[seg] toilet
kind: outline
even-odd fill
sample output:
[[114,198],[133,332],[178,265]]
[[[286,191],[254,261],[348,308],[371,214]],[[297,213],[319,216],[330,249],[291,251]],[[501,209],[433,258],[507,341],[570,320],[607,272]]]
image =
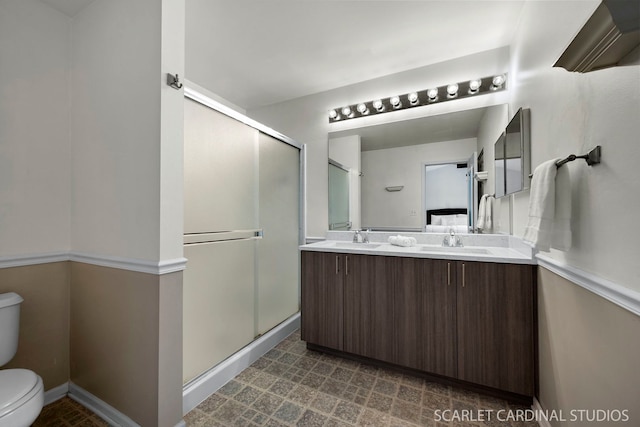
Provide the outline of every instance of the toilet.
[[[25,369],[1,369],[0,374],[0,427],[28,427],[35,421],[43,407],[44,397],[44,389],[42,379],[32,371]],[[20,305],[24,299],[15,293],[11,292],[0,294],[0,366],[4,365],[10,361],[16,353],[18,344]]]

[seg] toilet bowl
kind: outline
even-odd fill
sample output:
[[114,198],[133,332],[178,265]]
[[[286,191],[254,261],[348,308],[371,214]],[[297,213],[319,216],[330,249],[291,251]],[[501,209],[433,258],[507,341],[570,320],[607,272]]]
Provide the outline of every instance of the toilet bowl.
[[44,400],[44,389],[42,379],[33,372],[25,369],[6,369],[0,371],[0,427],[27,427],[31,425],[38,416],[43,406]]
[[[0,371],[0,427],[28,427],[35,421],[43,407],[44,399],[44,389],[42,379],[32,371],[25,369],[5,369]],[[16,353],[18,344],[19,321],[20,305],[24,300],[16,293],[5,293],[0,295],[0,366],[9,362]]]

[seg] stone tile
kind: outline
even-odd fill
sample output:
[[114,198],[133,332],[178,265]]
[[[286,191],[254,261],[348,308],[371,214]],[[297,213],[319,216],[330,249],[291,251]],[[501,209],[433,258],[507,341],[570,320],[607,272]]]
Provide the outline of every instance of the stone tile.
[[351,427],[352,425],[353,424],[348,424],[344,422],[334,418],[333,419],[329,419],[324,425],[326,427]]
[[322,427],[328,419],[328,417],[320,414],[311,410],[306,410],[300,419],[297,423],[297,426],[304,427]]
[[354,375],[354,371],[350,369],[348,369],[341,367],[336,367],[334,371],[331,373],[330,377],[333,379],[344,382],[349,382],[353,376]]
[[305,376],[301,382],[301,384],[305,385],[312,388],[319,389],[322,384],[324,383],[325,379],[325,377],[312,373],[310,373]]
[[359,387],[370,390],[375,385],[376,379],[375,377],[361,372],[356,372],[350,381],[350,383]]
[[375,376],[377,376],[378,372],[378,368],[374,366],[362,364],[360,364],[358,368],[358,371],[364,373]]
[[300,356],[287,352],[286,352],[282,354],[282,356],[277,361],[286,365],[290,366],[296,363],[300,358]]
[[382,395],[374,392],[369,398],[367,403],[367,407],[378,410],[378,411],[386,413],[390,411],[393,400],[391,397]]
[[296,386],[296,384],[292,382],[285,379],[279,379],[268,389],[272,393],[283,397],[287,396]]
[[334,416],[344,421],[355,424],[362,411],[362,406],[352,403],[343,402],[339,402],[334,411]]
[[424,386],[425,390],[432,393],[448,396],[450,395],[450,387],[439,383],[426,381]]
[[374,387],[374,391],[384,395],[393,396],[397,393],[398,385],[394,382],[378,378]]
[[311,408],[316,409],[321,412],[329,414],[331,413],[338,402],[338,398],[323,393],[319,393],[310,405]]
[[420,404],[422,399],[422,391],[418,389],[404,385],[400,385],[397,396],[399,399],[416,404]]
[[318,362],[318,361],[313,359],[306,356],[304,356],[299,359],[299,360],[295,362],[293,366],[306,371],[310,371]]
[[300,385],[295,387],[290,393],[288,397],[289,400],[299,403],[303,405],[307,405],[315,398],[318,393],[318,391],[308,387]]
[[269,419],[265,425],[265,427],[288,427],[287,424],[284,424],[278,420],[274,419]]
[[289,367],[290,366],[277,362],[274,361],[268,366],[264,368],[264,372],[266,372],[273,375],[278,376],[288,371]]
[[210,414],[220,408],[228,399],[221,394],[217,393],[212,395],[204,401],[198,405],[198,409],[199,409],[206,413]]
[[259,375],[261,371],[257,369],[250,367],[248,367],[239,374],[235,379],[240,382],[249,383]]
[[231,380],[219,389],[218,392],[223,395],[228,396],[232,396],[236,394],[243,388],[242,384],[234,380]]
[[451,408],[451,399],[447,396],[442,395],[428,392],[424,392],[422,400],[422,406],[427,408],[434,409],[438,409],[443,410]]
[[268,359],[263,357],[259,359],[250,366],[256,369],[264,369],[272,363],[271,360]]
[[247,406],[249,406],[257,399],[261,396],[263,392],[258,389],[254,388],[250,386],[247,386],[238,393],[233,397],[233,399]]
[[267,389],[272,386],[275,382],[277,378],[269,374],[265,373],[262,373],[256,377],[251,383],[253,385],[259,388],[266,389]]
[[276,396],[269,393],[265,393],[257,399],[252,405],[251,407],[267,415],[271,416],[280,405],[282,404],[283,400],[281,397]]
[[327,378],[323,385],[318,389],[323,392],[337,397],[341,397],[343,392],[347,386],[347,384],[341,382],[330,378]]
[[229,400],[218,409],[212,416],[215,420],[225,423],[229,423],[233,422],[236,418],[240,417],[242,413],[246,410],[245,406],[239,403],[232,400]]
[[285,400],[272,416],[287,423],[293,423],[301,416],[303,409],[302,407],[290,402],[286,401]]
[[[208,418],[206,414],[198,409],[199,408],[195,408],[184,416],[184,421],[186,422],[187,426],[193,426],[198,425],[204,420]],[[37,425],[37,421],[36,424],[34,425]]]
[[276,360],[281,357],[284,352],[278,349],[273,348],[265,354],[264,354],[263,358],[264,357],[271,360]]
[[320,375],[327,376],[331,374],[334,370],[335,368],[333,365],[320,361],[313,367],[312,372],[316,373]]
[[420,419],[421,413],[421,408],[417,405],[404,401],[396,399],[393,404],[391,415],[397,418],[414,423],[418,423]]
[[390,420],[390,416],[384,414],[379,412],[368,409],[365,409],[362,414],[358,422],[358,425],[370,427],[388,427]]

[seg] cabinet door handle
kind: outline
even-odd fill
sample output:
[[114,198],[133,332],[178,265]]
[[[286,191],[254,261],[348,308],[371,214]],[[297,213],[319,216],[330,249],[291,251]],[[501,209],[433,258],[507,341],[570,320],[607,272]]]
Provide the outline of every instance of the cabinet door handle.
[[465,287],[465,265],[466,264],[462,263],[462,287]]
[[335,267],[336,275],[340,274],[339,273],[339,256],[336,255],[335,258]]
[[349,256],[347,256],[349,255],[345,256],[345,275],[348,275],[349,273],[348,264],[349,260]]
[[448,276],[448,279],[447,281],[448,287],[451,283],[451,279],[450,270],[451,264],[452,263],[448,262],[447,272]]

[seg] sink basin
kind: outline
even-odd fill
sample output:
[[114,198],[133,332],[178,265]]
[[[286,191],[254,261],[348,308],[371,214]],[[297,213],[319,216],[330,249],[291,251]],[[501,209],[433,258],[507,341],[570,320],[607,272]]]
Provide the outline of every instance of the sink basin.
[[377,248],[382,245],[381,244],[369,243],[362,243],[340,242],[335,242],[335,243],[331,245],[338,248],[359,249],[373,249]]
[[488,250],[483,248],[465,247],[455,247],[433,246],[421,246],[421,251],[429,252],[442,253],[461,253],[484,254],[489,254]]

